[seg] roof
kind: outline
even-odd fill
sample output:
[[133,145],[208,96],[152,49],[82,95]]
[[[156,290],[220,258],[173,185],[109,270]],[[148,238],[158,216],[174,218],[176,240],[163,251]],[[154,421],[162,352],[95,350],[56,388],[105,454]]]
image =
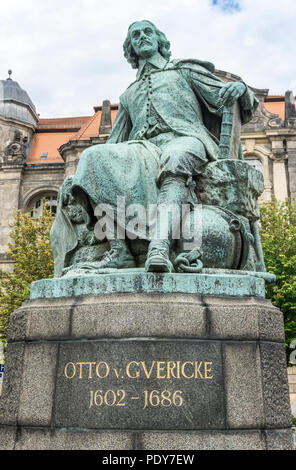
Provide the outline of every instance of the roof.
[[99,134],[99,130],[101,118],[101,110],[98,110],[92,117],[88,119],[78,132],[71,137],[70,140],[87,140],[92,137],[98,136]]
[[92,118],[89,116],[81,116],[79,117],[53,118],[41,119],[39,120],[37,129],[33,136],[32,142],[30,146],[27,159],[27,163],[49,163],[64,162],[58,150],[59,147],[69,141],[79,130],[83,126]]
[[[101,110],[99,110],[92,116],[86,116],[66,118],[62,118],[40,119],[36,133],[34,134],[27,158],[27,163],[48,163],[63,162],[58,149],[64,144],[70,141],[88,140],[92,137],[99,136],[99,129],[101,118]],[[42,153],[47,153],[47,156],[42,157]]]
[[36,126],[38,121],[38,117],[36,113],[36,109],[34,105],[26,91],[22,89],[18,83],[10,78],[6,80],[0,80],[0,115],[5,116],[3,117],[14,119],[28,123]]
[[[285,96],[281,95],[269,95],[265,98],[264,102],[264,106],[267,110],[273,114],[276,114],[280,116],[282,120],[285,120]],[[295,110],[296,108],[296,102],[295,104]]]
[[[64,162],[58,150],[59,147],[70,139],[74,134],[73,132],[46,132],[38,133],[37,131],[34,135],[27,159],[27,163],[51,163]],[[42,153],[45,155],[42,157]]]
[[264,106],[270,113],[279,115],[282,119],[283,121],[285,118],[285,102],[283,101],[281,102],[266,102],[265,101]]
[[57,129],[65,129],[63,128],[71,129],[75,129],[73,130],[79,129],[87,122],[89,121],[90,117],[91,116],[82,116],[80,117],[74,117],[58,118],[54,118],[40,119],[38,123],[38,131],[44,130]]
[[[64,144],[71,141],[77,141],[88,140],[99,135],[99,131],[102,113],[102,106],[98,106],[94,108],[95,112],[93,116],[85,116],[58,118],[50,118],[40,119],[30,147],[27,159],[27,163],[50,163],[63,162],[58,149]],[[114,103],[111,107],[111,122],[113,126],[118,109],[118,105]],[[45,159],[45,154],[42,158],[42,153],[47,154]]]

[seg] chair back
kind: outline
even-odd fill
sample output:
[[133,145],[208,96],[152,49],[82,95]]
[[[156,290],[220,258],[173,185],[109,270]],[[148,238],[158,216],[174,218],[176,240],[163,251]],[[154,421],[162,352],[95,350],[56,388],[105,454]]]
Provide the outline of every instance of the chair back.
[[236,100],[232,107],[224,106],[223,111],[221,129],[220,133],[219,154],[219,159],[238,159],[243,160],[242,148],[240,138],[241,126],[241,122],[239,105]]

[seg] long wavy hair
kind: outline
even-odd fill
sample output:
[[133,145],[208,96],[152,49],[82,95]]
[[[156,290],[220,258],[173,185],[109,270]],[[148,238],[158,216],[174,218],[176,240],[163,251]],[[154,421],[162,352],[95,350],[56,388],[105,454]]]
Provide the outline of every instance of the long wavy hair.
[[[167,39],[164,33],[157,29],[155,25],[151,22],[147,20],[141,20],[152,25],[158,37],[158,50],[161,55],[168,61],[171,55],[170,47],[170,43]],[[123,45],[124,55],[128,62],[131,64],[132,68],[138,68],[138,57],[135,52],[131,44],[130,29],[136,22],[134,22],[129,26],[128,33]]]

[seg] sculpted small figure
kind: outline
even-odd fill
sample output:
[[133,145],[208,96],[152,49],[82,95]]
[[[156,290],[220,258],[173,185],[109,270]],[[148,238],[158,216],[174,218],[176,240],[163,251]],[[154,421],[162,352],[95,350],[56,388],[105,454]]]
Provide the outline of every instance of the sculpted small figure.
[[28,144],[28,137],[26,136],[23,137],[20,131],[15,131],[13,141],[6,147],[5,151],[4,162],[9,163],[22,163],[25,161],[26,157],[26,151]]
[[102,255],[106,248],[106,243],[99,245],[91,225],[87,226],[88,218],[86,211],[73,197],[71,193],[72,181],[72,177],[68,176],[64,181],[59,191],[58,198],[58,210],[50,235],[55,263],[55,277],[59,277],[68,273],[69,269],[79,271],[81,264],[87,266],[87,263],[96,262]]

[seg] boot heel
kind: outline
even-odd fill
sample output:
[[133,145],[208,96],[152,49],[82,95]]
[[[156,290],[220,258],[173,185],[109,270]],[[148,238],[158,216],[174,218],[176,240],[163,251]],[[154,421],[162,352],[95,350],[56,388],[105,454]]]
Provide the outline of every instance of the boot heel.
[[147,260],[145,264],[145,270],[148,272],[171,272],[173,271],[173,267],[172,263],[168,260],[164,258],[156,256],[152,258]]

